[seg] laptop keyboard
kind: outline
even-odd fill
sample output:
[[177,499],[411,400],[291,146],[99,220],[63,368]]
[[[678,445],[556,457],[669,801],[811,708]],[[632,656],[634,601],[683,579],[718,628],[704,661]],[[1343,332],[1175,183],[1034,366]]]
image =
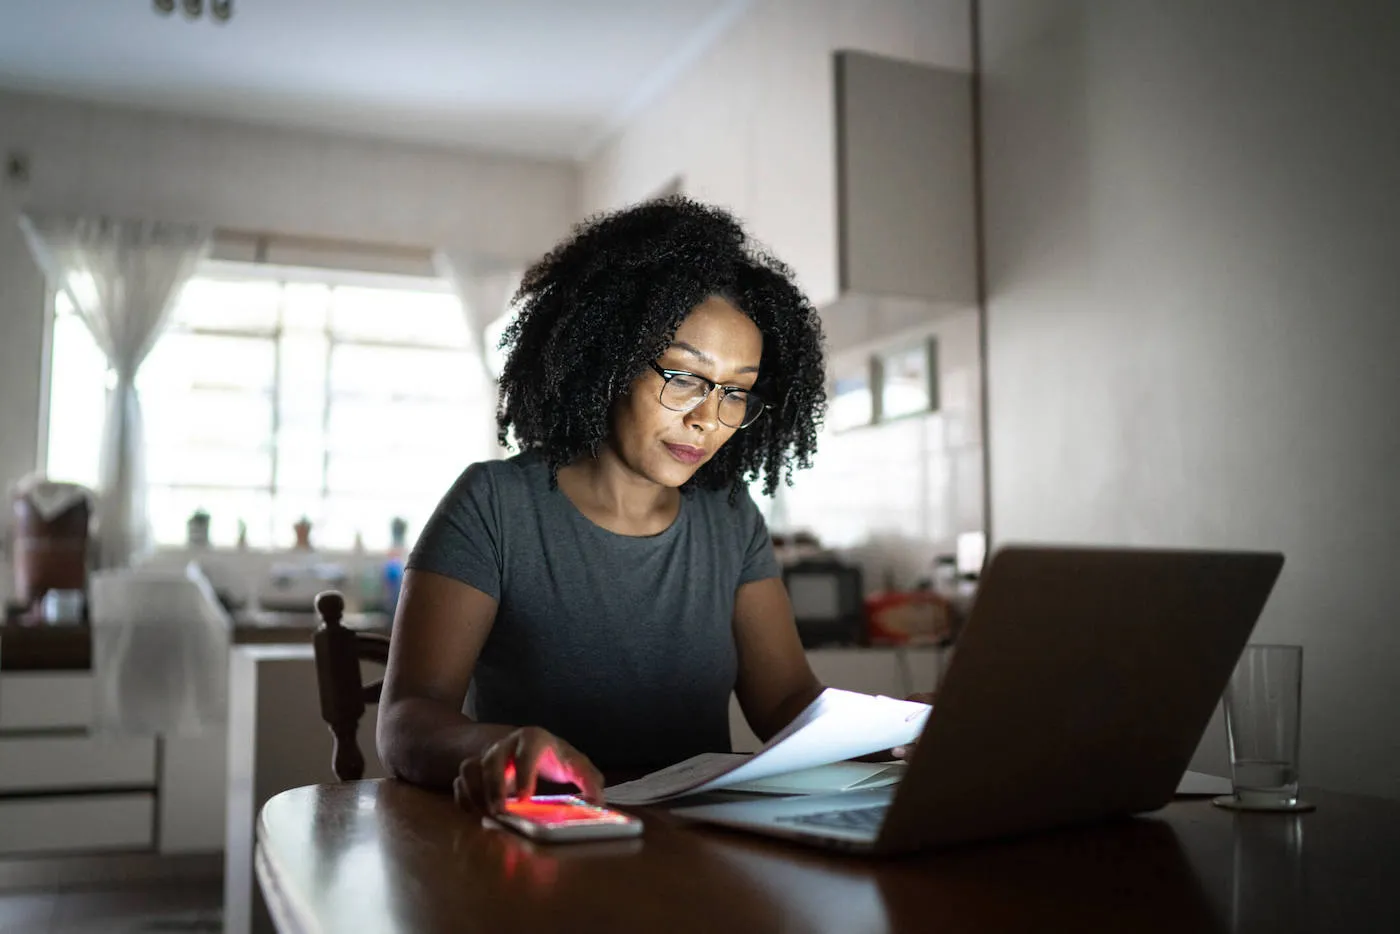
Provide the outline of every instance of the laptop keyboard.
[[777,817],[775,821],[790,824],[858,831],[878,831],[883,821],[889,804],[882,804],[874,806],[819,812],[801,815]]

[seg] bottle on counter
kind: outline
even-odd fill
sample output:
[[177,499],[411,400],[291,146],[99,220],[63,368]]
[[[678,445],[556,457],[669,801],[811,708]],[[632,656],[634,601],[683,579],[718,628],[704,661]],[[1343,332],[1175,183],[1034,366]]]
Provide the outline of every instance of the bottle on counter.
[[407,550],[406,545],[407,522],[398,516],[391,521],[391,542],[387,559],[384,564],[382,574],[384,601],[384,611],[392,617],[396,609],[401,589]]
[[358,530],[354,539],[351,572],[353,584],[352,592],[348,596],[348,601],[359,613],[372,613],[380,611],[383,605],[383,591],[378,563],[367,554],[362,535]]

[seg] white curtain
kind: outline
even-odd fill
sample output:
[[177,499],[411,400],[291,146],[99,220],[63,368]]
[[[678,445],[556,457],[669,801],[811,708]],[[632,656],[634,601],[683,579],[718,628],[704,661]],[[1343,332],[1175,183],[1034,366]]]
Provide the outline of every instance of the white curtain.
[[[497,397],[495,383],[498,374],[494,372],[491,362],[494,346],[492,326],[508,312],[510,301],[523,276],[523,268],[507,263],[482,258],[466,252],[438,249],[434,256],[435,265],[440,275],[452,284],[461,302],[480,359],[483,388],[491,403],[493,416]],[[488,448],[498,458],[506,452],[498,445],[494,417],[488,420],[490,434]]]
[[173,300],[210,244],[210,230],[199,226],[102,218],[24,215],[19,222],[35,258],[56,289],[64,290],[106,357],[115,382],[109,396],[101,453],[97,537],[99,564],[104,567],[126,566],[150,542],[145,497],[144,450],[140,401],[134,382],[141,365],[164,328]]

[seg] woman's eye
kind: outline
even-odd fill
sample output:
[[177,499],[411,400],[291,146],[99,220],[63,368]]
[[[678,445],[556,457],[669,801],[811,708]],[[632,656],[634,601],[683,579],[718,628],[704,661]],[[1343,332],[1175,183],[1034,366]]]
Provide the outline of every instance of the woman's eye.
[[697,377],[687,374],[681,374],[673,377],[671,381],[672,386],[675,390],[682,391],[697,391],[701,389],[703,385],[702,381]]

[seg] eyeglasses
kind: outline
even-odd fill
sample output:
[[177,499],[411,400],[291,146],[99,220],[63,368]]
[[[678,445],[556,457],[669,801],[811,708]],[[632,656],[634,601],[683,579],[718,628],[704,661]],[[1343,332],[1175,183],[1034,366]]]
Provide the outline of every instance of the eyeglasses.
[[660,402],[669,410],[686,413],[702,405],[717,388],[721,392],[718,413],[719,421],[729,427],[737,429],[748,427],[770,407],[752,390],[723,386],[705,377],[686,371],[663,368],[651,361],[650,366],[664,381],[660,394]]

